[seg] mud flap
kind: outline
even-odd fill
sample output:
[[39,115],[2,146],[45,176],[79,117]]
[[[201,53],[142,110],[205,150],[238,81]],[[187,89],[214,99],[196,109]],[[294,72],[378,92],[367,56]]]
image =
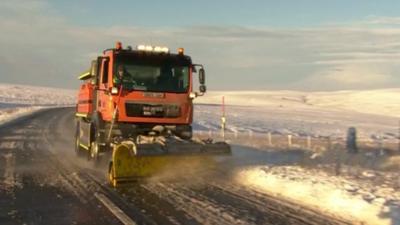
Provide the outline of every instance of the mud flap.
[[79,130],[80,128],[79,135],[79,139],[80,147],[81,147],[86,150],[88,150],[90,149],[91,139],[90,141],[91,129],[91,124],[86,122],[81,121],[79,124]]

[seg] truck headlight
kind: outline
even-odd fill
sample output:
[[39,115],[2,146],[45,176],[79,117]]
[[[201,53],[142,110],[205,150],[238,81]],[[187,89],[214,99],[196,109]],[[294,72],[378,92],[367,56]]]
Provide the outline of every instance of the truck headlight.
[[118,94],[118,88],[116,87],[112,87],[111,90],[111,94],[115,94],[114,95]]

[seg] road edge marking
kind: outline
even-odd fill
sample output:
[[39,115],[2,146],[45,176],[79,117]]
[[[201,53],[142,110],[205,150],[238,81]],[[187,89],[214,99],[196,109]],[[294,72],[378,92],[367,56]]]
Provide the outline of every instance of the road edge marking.
[[118,207],[108,198],[103,194],[99,193],[96,192],[94,195],[112,214],[116,217],[125,225],[137,225],[136,223]]

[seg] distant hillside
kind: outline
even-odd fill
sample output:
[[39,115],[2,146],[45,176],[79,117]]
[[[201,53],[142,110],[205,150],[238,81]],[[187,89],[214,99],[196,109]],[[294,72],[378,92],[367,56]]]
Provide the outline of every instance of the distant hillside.
[[[400,117],[400,89],[379,89],[377,90],[360,90],[321,92],[280,91],[214,91],[208,92],[202,97],[196,98],[195,103],[212,104],[221,104],[221,98],[225,95],[225,101],[227,105],[258,106],[276,108],[296,109],[311,110],[319,109],[342,110],[373,114]],[[0,84],[0,103],[32,105],[74,105],[76,101],[77,90],[42,87],[22,85],[6,84]]]
[[77,91],[75,90],[63,89],[43,87],[31,86],[24,85],[4,84],[0,84],[0,103],[14,105],[71,105],[75,104],[76,95]]
[[270,107],[274,108],[277,107],[290,109],[293,108],[300,108],[312,110],[315,108],[320,108],[336,110],[345,110],[364,113],[392,116],[400,116],[400,89],[380,89],[376,90],[359,90],[324,92],[311,92],[289,91],[225,91],[227,92],[218,91],[206,93],[204,97],[196,98],[195,103],[220,104],[222,96],[225,96],[225,102],[229,105],[256,106]]

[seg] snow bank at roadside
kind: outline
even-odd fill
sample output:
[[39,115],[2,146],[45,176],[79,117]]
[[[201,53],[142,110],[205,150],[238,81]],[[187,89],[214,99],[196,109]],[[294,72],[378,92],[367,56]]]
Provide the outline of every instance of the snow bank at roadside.
[[[239,171],[236,177],[237,181],[242,184],[264,192],[286,198],[298,203],[304,204],[320,210],[346,218],[361,224],[386,225],[400,225],[400,192],[394,188],[386,185],[384,181],[380,184],[373,185],[367,182],[350,180],[343,177],[331,176],[319,170],[309,170],[295,166],[282,166],[278,167],[258,166]],[[373,171],[364,171],[361,176],[367,179],[373,178],[378,175]],[[383,176],[391,176],[386,174],[380,174]],[[386,179],[393,179],[393,177],[389,177]]]
[[0,109],[0,125],[1,125],[7,122],[15,119],[22,116],[28,115],[43,108],[44,107],[37,106],[33,106],[31,107],[19,107],[3,109]]

